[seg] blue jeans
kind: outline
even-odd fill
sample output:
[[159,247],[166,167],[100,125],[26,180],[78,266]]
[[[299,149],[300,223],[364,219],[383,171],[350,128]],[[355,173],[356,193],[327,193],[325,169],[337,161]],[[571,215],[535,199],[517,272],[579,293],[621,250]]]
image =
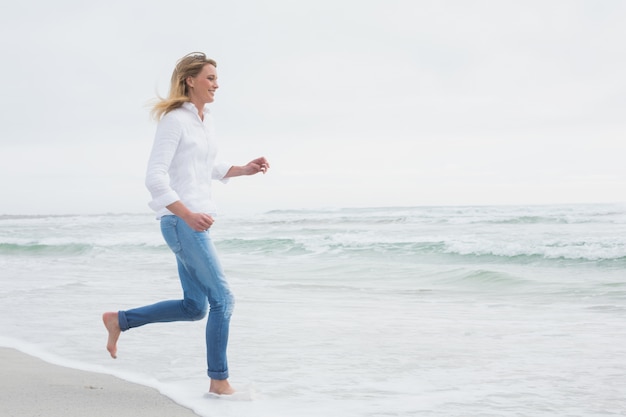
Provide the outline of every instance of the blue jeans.
[[176,256],[179,275],[183,291],[183,299],[163,301],[155,304],[119,312],[119,324],[122,331],[150,323],[199,320],[205,317],[209,304],[210,310],[206,328],[206,339],[208,376],[212,379],[223,380],[228,378],[228,369],[226,352],[229,332],[229,325],[234,305],[234,299],[230,290],[208,231],[204,232],[195,232],[180,217],[169,215],[161,218],[161,231],[167,244]]

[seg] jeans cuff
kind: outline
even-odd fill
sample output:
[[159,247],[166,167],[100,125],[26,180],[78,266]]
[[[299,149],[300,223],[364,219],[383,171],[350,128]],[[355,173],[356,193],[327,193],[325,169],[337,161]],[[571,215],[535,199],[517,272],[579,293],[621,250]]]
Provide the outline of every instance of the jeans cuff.
[[219,372],[213,371],[208,371],[207,373],[209,377],[209,378],[217,380],[224,380],[228,379],[229,375],[228,370]]
[[128,330],[130,328],[129,327],[126,316],[124,311],[118,311],[118,322],[121,330],[124,331]]

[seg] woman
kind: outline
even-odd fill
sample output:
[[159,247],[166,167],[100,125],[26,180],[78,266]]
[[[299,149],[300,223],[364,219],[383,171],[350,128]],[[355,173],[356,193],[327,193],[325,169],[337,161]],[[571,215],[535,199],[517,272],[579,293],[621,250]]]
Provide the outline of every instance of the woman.
[[108,333],[107,350],[114,359],[117,354],[117,341],[122,331],[150,323],[199,320],[204,318],[210,305],[206,336],[208,375],[211,380],[210,392],[221,395],[233,394],[234,390],[230,385],[226,353],[230,320],[234,302],[208,231],[214,222],[215,206],[211,196],[211,179],[217,179],[225,182],[232,177],[265,173],[269,167],[268,161],[262,156],[242,166],[231,166],[215,160],[217,152],[211,117],[206,105],[213,102],[215,92],[218,88],[216,62],[208,58],[202,53],[191,53],[179,60],[172,74],[171,86],[168,98],[159,100],[153,108],[153,114],[159,121],[147,170],[146,185],[152,196],[150,206],[157,214],[165,241],[176,256],[184,299],[163,301],[155,304],[124,311],[104,313],[102,318]]

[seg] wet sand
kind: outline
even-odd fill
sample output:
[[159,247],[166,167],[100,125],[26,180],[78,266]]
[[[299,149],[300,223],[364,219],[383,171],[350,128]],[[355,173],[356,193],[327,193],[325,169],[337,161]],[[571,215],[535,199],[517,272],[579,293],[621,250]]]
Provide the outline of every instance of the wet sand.
[[54,365],[12,349],[0,347],[0,407],[2,415],[8,417],[35,417],[39,416],[54,417],[149,417],[199,417],[194,412],[177,404],[154,389],[125,381],[110,375],[87,372]]

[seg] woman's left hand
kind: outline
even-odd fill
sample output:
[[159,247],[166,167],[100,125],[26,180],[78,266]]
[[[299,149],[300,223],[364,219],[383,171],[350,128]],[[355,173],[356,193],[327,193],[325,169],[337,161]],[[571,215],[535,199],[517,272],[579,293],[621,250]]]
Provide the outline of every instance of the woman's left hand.
[[232,166],[229,170],[225,176],[225,178],[235,177],[245,175],[253,175],[262,172],[264,175],[270,167],[269,163],[265,157],[260,157],[251,161],[247,164],[242,166]]
[[253,175],[261,172],[265,174],[271,165],[269,163],[265,157],[259,157],[250,162],[242,167],[244,171],[244,175]]

